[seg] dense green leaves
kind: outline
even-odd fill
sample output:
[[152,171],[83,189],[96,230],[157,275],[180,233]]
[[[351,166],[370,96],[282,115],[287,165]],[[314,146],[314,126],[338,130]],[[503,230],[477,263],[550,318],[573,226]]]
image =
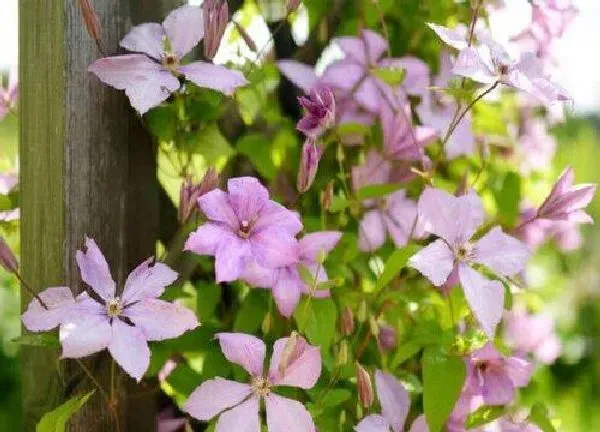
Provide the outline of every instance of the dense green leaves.
[[45,414],[36,427],[36,432],[65,432],[66,424],[70,417],[80,409],[94,393],[95,389],[87,394],[73,397],[52,411]]
[[544,432],[557,432],[556,429],[550,420],[548,410],[546,406],[540,403],[536,403],[532,408],[530,413],[529,420],[540,428]]
[[323,352],[327,351],[332,342],[335,335],[337,320],[337,309],[335,304],[332,299],[317,299],[308,297],[304,297],[298,306],[294,314],[300,332],[304,334],[312,344],[320,346]]
[[414,255],[420,248],[418,245],[410,244],[401,249],[394,251],[386,263],[383,271],[377,282],[376,289],[379,290],[392,281],[392,279],[398,275],[403,268],[405,268],[410,257]]

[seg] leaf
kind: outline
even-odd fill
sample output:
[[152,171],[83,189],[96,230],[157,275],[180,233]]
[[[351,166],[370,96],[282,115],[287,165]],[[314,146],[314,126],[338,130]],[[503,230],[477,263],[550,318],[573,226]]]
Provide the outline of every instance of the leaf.
[[504,406],[482,406],[468,416],[464,426],[469,429],[481,426],[491,422],[496,419],[503,415],[504,411]]
[[336,196],[333,197],[331,205],[329,209],[330,212],[335,213],[339,212],[347,208],[351,205],[351,201],[347,200],[346,198],[342,197],[336,195]]
[[397,368],[400,365],[418,353],[422,348],[421,344],[417,343],[413,341],[409,341],[399,346],[392,360],[391,365],[393,369]]
[[345,123],[340,124],[337,128],[337,134],[342,137],[351,136],[365,136],[369,134],[370,129],[366,126],[360,123],[351,122]]
[[302,264],[298,264],[297,267],[298,272],[302,280],[307,286],[312,287],[315,282],[315,277],[308,267]]
[[375,69],[372,73],[387,84],[393,87],[397,87],[403,82],[406,77],[406,71],[404,68],[388,67],[386,68],[379,68]]
[[556,430],[549,418],[549,414],[546,406],[540,403],[535,403],[532,408],[529,416],[529,420],[540,428],[544,432],[556,432]]
[[404,268],[405,268],[409,258],[415,254],[421,247],[418,245],[410,244],[402,248],[394,251],[387,261],[383,271],[376,284],[376,292],[392,281],[400,272]]
[[204,282],[196,284],[197,298],[197,315],[201,322],[207,320],[213,316],[215,309],[221,298],[221,287],[213,283]]
[[217,163],[221,159],[226,159],[234,153],[234,151],[229,143],[221,133],[217,124],[215,123],[211,123],[199,131],[190,144],[192,148],[190,150],[203,156],[206,160],[208,164],[213,165]]
[[451,413],[459,396],[465,380],[466,372],[466,367],[462,358],[449,355],[438,347],[430,347],[425,350],[422,360],[423,368],[423,381],[424,389],[423,400],[424,410],[430,432],[439,432]]
[[234,330],[240,332],[253,333],[261,328],[264,317],[268,310],[267,290],[251,290],[242,303],[242,305],[237,315],[234,325]]
[[350,399],[352,396],[352,391],[345,389],[332,389],[324,396],[320,402],[320,406],[323,408],[335,407]]
[[360,188],[357,194],[359,200],[365,200],[365,199],[382,197],[390,194],[402,188],[401,184],[393,184],[376,184],[364,186]]
[[304,297],[296,309],[294,315],[299,329],[308,339],[313,344],[321,347],[322,352],[327,351],[335,335],[337,319],[337,309],[335,304],[332,299],[317,299],[308,297]]
[[248,157],[249,160],[262,176],[269,180],[274,179],[277,174],[277,169],[274,164],[271,155],[271,145],[262,134],[250,134],[243,137],[237,142],[236,147],[238,151]]
[[75,396],[56,408],[52,411],[45,414],[41,419],[36,428],[36,432],[64,432],[68,419],[83,406],[94,393],[95,389],[90,392],[81,396]]
[[48,347],[55,348],[59,348],[60,346],[58,335],[56,332],[44,332],[46,333],[25,334],[11,340],[11,342],[21,345],[26,346]]
[[514,226],[516,224],[519,214],[519,208],[521,200],[521,179],[519,175],[513,172],[509,172],[504,178],[501,189],[495,195],[498,211],[498,215],[503,224],[510,226]]

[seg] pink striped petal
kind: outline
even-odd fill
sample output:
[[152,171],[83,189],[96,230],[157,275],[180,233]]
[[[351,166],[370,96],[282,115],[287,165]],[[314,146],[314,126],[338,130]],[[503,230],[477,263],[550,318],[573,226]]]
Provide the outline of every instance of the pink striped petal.
[[221,65],[216,65],[209,63],[199,62],[195,62],[180,67],[179,70],[187,79],[195,84],[199,87],[215,90],[229,96],[233,94],[236,89],[247,84],[247,80],[241,72],[229,69]]
[[315,425],[309,413],[301,403],[291,399],[285,398],[273,393],[271,393],[265,397],[267,414],[267,423],[269,432],[315,432]]
[[204,36],[204,26],[203,13],[200,7],[188,5],[184,5],[174,10],[167,16],[162,25],[169,39],[173,51],[179,59],[187,54],[201,41]]
[[154,341],[175,338],[181,335],[187,331],[195,328],[199,325],[195,314],[189,309],[176,303],[172,303],[153,298],[149,298],[140,301],[131,306],[126,308],[123,315],[128,317],[136,326],[142,330],[146,339],[150,341]]
[[239,404],[244,400],[252,393],[252,389],[249,385],[223,379],[217,377],[216,379],[205,381],[191,394],[185,404],[183,409],[195,418],[204,421],[208,421],[223,411]]
[[121,298],[122,303],[126,305],[148,298],[159,298],[167,287],[177,280],[178,274],[169,267],[163,263],[155,262],[154,258],[149,258],[132,271],[126,280],[123,294]]
[[274,344],[272,356],[269,371],[269,379],[276,385],[298,387],[305,389],[310,389],[315,385],[321,373],[322,363],[321,359],[320,348],[315,346],[309,345],[303,337],[297,336],[293,349],[285,359],[281,359],[286,347],[291,338],[286,338],[278,339]]
[[110,270],[105,258],[100,250],[94,240],[86,237],[86,252],[77,250],[76,258],[80,271],[82,280],[92,288],[102,299],[107,300],[115,296],[116,285],[111,275]]
[[220,415],[214,432],[260,432],[259,401],[257,397],[254,396],[243,403]]
[[266,347],[263,341],[254,336],[241,333],[218,333],[216,336],[220,343],[221,349],[226,358],[231,362],[240,365],[249,373],[253,376],[258,376],[262,375],[264,359],[266,352]]

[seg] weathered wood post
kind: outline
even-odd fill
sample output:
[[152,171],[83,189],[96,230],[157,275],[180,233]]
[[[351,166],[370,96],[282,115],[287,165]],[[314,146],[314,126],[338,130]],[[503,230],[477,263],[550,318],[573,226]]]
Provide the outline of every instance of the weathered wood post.
[[[20,5],[20,54],[21,86],[20,119],[22,222],[22,271],[25,278],[37,291],[49,286],[68,285],[77,292],[82,292],[82,284],[74,258],[75,250],[82,247],[85,234],[95,238],[109,261],[115,279],[122,288],[126,276],[135,264],[154,253],[158,219],[158,210],[155,154],[151,141],[121,93],[104,86],[86,70],[99,55],[94,42],[85,31],[77,0],[21,0]],[[24,414],[25,431],[33,431],[40,417],[70,395],[94,387],[76,363],[70,360],[57,362],[58,353],[48,348],[27,348],[22,351]],[[146,20],[161,20],[176,1],[160,0],[103,0],[93,2],[102,23],[102,43],[109,54],[118,53],[118,42],[133,24]],[[133,387],[121,375],[119,407],[121,430],[151,431],[154,427],[155,397],[150,386]],[[101,394],[97,393],[70,422],[70,431],[115,431],[115,424]],[[105,353],[85,361],[102,385],[108,388],[110,361]],[[23,291],[22,301],[25,306],[31,298]]]

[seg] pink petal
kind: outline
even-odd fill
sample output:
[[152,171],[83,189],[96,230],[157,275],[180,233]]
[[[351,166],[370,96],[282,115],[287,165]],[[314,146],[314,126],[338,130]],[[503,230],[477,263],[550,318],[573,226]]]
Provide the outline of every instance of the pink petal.
[[453,74],[465,77],[484,84],[490,84],[496,81],[500,78],[500,75],[495,72],[487,62],[483,54],[475,48],[469,47],[460,52],[454,64],[453,70]]
[[369,61],[371,65],[375,65],[378,61],[384,54],[388,48],[388,44],[385,38],[384,38],[379,34],[371,30],[367,29],[363,29],[361,33],[361,38],[364,42],[366,53],[368,56]]
[[410,398],[408,393],[399,381],[393,376],[384,372],[377,370],[375,374],[376,390],[381,407],[383,416],[388,420],[394,432],[402,432],[404,428],[404,424],[410,408]]
[[179,89],[180,84],[177,78],[160,64],[141,54],[131,54],[121,56],[102,58],[94,62],[88,69],[98,77],[102,82],[120,90],[124,90],[129,99],[131,104],[140,114],[144,114],[150,109],[159,105],[169,97],[171,93]]
[[218,414],[227,409],[238,405],[252,393],[252,389],[249,385],[223,379],[217,377],[216,379],[205,381],[191,394],[185,404],[183,409],[195,418],[204,421],[208,421]]
[[318,78],[316,75],[312,66],[306,65],[293,60],[282,60],[277,62],[277,66],[283,75],[294,84],[307,93],[317,84]]
[[195,328],[199,325],[195,314],[189,309],[176,303],[171,303],[161,300],[152,298],[148,298],[140,301],[131,306],[126,308],[123,314],[129,318],[144,334],[146,340],[153,341],[175,338],[186,332]]
[[119,319],[113,319],[112,326],[112,337],[108,349],[114,359],[124,371],[139,382],[147,370],[150,362],[150,351],[144,335],[141,329],[127,324]]
[[327,254],[334,248],[339,241],[342,235],[342,233],[338,231],[322,231],[305,235],[299,242],[300,250],[300,260],[307,262],[318,262],[320,257],[323,253]]
[[499,281],[490,281],[476,271],[464,264],[459,264],[459,278],[467,301],[485,333],[490,339],[494,338],[496,327],[501,320],[504,307],[504,287]]
[[179,59],[190,52],[202,39],[204,35],[204,26],[203,13],[200,7],[195,6],[185,5],[174,10],[167,16],[162,25],[169,39],[172,49]]
[[256,232],[273,226],[284,229],[290,234],[294,236],[298,234],[303,229],[303,225],[298,214],[273,201],[269,201],[264,204],[260,210],[259,217],[254,224],[252,232]]
[[262,375],[264,359],[266,351],[266,347],[263,341],[254,336],[241,333],[219,333],[215,335],[219,340],[222,352],[228,360],[241,366],[253,376],[258,376]]
[[146,23],[133,27],[130,31],[120,42],[120,46],[132,52],[143,53],[159,61],[162,59],[163,51],[163,38],[166,36],[163,28],[159,23]]
[[126,280],[123,294],[121,298],[122,303],[126,305],[148,298],[159,298],[167,287],[177,280],[178,274],[169,267],[163,263],[155,262],[154,258],[149,258],[132,271]]
[[362,38],[349,36],[345,37],[340,37],[335,39],[334,43],[338,45],[346,56],[346,58],[356,62],[360,65],[364,67],[368,67],[370,63],[370,60],[367,56],[365,42]]
[[213,190],[201,196],[198,200],[199,207],[209,220],[222,223],[236,231],[239,227],[239,221],[233,208],[229,201],[228,194],[220,189],[213,189]]
[[250,245],[248,241],[244,240],[233,234],[224,232],[223,238],[219,246],[216,251],[215,258],[215,276],[218,283],[237,280],[243,272],[246,265],[252,258]]
[[474,261],[487,266],[497,274],[505,276],[512,276],[524,270],[531,255],[529,248],[523,243],[515,238],[504,233],[500,227],[495,227],[477,242],[473,250],[473,257]]
[[315,432],[315,425],[309,413],[301,403],[291,399],[285,398],[273,393],[271,393],[265,397],[267,416],[267,423],[269,432]]
[[227,238],[231,233],[230,228],[218,224],[207,222],[202,225],[195,231],[191,233],[186,242],[184,248],[185,251],[191,251],[199,255],[205,255],[214,256],[220,243],[223,238]]
[[252,253],[259,265],[269,268],[285,267],[293,264],[298,261],[298,241],[287,231],[277,227],[267,229],[263,229],[258,233],[252,235],[250,242]]
[[322,79],[324,83],[338,89],[345,90],[351,90],[366,74],[365,69],[360,65],[355,63],[351,60],[341,60],[334,63],[327,68],[324,73]]
[[18,175],[13,173],[0,173],[0,195],[8,195],[15,187],[19,181]]
[[256,218],[262,208],[266,205],[269,200],[269,192],[255,177],[239,177],[230,179],[227,184],[229,201],[239,221],[253,222]]
[[354,431],[359,432],[389,432],[390,426],[387,420],[382,416],[378,414],[373,414],[364,418],[359,424],[354,427]]
[[246,282],[250,285],[256,287],[266,288],[270,288],[274,285],[274,281],[280,269],[268,269],[259,265],[253,260],[246,265],[244,270],[240,277],[240,279]]
[[185,75],[188,80],[200,87],[212,89],[220,92],[226,95],[232,95],[237,88],[246,85],[247,81],[241,72],[229,69],[224,66],[201,62],[196,62],[179,67],[179,72]]
[[[322,363],[321,359],[320,348],[308,344],[305,339],[300,336],[296,336],[296,342],[293,350],[286,359],[281,358],[290,339],[286,338],[278,339],[274,344],[269,373],[269,378],[274,385],[297,387],[307,389],[313,388],[321,374]],[[285,364],[281,363],[285,360]]]
[[239,432],[260,432],[261,430],[259,412],[259,401],[257,397],[253,396],[243,403],[222,414],[221,415],[216,425],[215,432],[230,432],[234,431]]
[[276,281],[272,288],[272,293],[278,309],[282,316],[289,318],[295,310],[299,302],[301,295],[301,282],[298,276],[297,272],[291,270],[287,268],[277,269],[277,274]]
[[461,33],[443,26],[438,25],[433,23],[426,23],[440,38],[443,42],[452,47],[458,50],[462,50],[468,47],[468,43],[466,39],[464,34]]
[[60,341],[63,349],[62,354],[62,358],[77,358],[84,357],[102,350],[107,347],[111,340],[112,334],[111,326],[105,310],[103,306],[90,298],[86,294],[78,297],[76,305],[72,307],[62,321],[60,328],[59,335]]
[[78,250],[76,254],[76,258],[80,271],[82,280],[92,288],[102,299],[107,300],[115,296],[116,285],[111,275],[108,264],[102,253],[93,239],[86,237],[86,252]]
[[21,318],[23,323],[28,330],[36,332],[50,330],[56,327],[60,324],[68,310],[76,302],[69,287],[51,287],[38,294],[48,308],[47,310],[41,305],[37,299],[33,298],[29,304],[27,309],[23,314]]
[[361,251],[373,251],[379,249],[385,241],[386,237],[386,230],[381,212],[378,210],[373,210],[366,213],[360,223],[359,228],[359,237],[358,246]]
[[382,90],[375,79],[371,77],[366,77],[362,83],[354,93],[356,101],[364,108],[368,111],[374,113],[379,113],[381,104],[389,103],[389,101],[385,101]]
[[413,422],[409,431],[410,432],[429,432],[429,428],[426,419],[424,415],[420,415],[420,416],[416,418]]
[[436,286],[442,286],[448,278],[454,267],[454,254],[443,240],[438,239],[411,257],[408,262],[409,266],[415,268]]
[[506,371],[509,376],[515,387],[525,387],[528,385],[534,370],[534,364],[522,358],[516,357],[510,357],[505,360]]

